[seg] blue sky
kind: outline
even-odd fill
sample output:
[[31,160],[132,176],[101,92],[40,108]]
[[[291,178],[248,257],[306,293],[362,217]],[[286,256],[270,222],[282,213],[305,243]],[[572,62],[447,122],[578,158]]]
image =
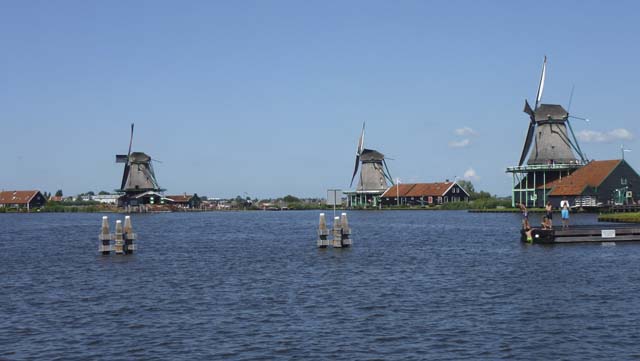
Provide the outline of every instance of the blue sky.
[[187,192],[222,197],[241,195],[272,197],[294,194],[301,196],[325,196],[327,187],[348,189],[361,122],[367,121],[366,146],[386,154],[392,174],[403,182],[438,181],[467,175],[477,187],[500,195],[509,195],[511,179],[503,171],[518,160],[527,127],[528,116],[522,112],[524,98],[534,99],[544,54],[548,56],[548,70],[543,102],[567,105],[572,85],[576,85],[570,113],[591,119],[589,123],[573,120],[574,129],[581,134],[583,149],[591,159],[619,159],[621,143],[633,150],[625,155],[633,167],[639,168],[640,149],[637,145],[637,112],[640,23],[637,16],[640,6],[633,1],[545,1],[531,2],[509,1],[243,1],[225,2],[131,1],[6,1],[0,2],[0,170],[0,189],[39,189],[53,192],[61,187],[66,194],[115,189],[119,185],[122,165],[114,163],[114,154],[127,151],[129,123],[136,122],[134,150],[143,151],[162,162],[155,165],[158,181],[171,193]]

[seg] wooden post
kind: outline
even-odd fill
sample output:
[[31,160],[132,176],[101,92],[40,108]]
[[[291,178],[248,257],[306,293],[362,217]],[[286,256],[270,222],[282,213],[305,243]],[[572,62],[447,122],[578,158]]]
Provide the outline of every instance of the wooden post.
[[333,226],[333,244],[332,244],[334,248],[341,248],[342,246],[342,229],[340,221],[340,217],[335,216]]
[[320,213],[319,220],[318,236],[317,245],[320,248],[324,248],[328,247],[329,243],[328,237],[329,233],[329,231],[326,225],[325,213]]
[[110,243],[113,237],[110,233],[108,221],[108,217],[103,215],[102,220],[101,232],[99,236],[100,243],[99,247],[99,251],[104,255],[108,255],[112,249]]
[[123,250],[125,254],[129,254],[133,252],[136,248],[134,241],[136,239],[136,235],[133,231],[131,220],[130,216],[125,216],[124,229],[124,248]]
[[347,214],[342,212],[341,217],[341,228],[342,246],[345,247],[350,247],[352,244],[352,240],[350,236],[351,234],[351,230],[348,223]]
[[123,228],[121,219],[116,221],[115,236],[115,244],[114,249],[116,254],[124,254],[124,249]]

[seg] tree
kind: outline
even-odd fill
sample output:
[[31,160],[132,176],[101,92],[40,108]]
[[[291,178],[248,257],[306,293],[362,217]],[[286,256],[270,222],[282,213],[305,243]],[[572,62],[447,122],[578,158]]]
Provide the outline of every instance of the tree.
[[296,197],[291,195],[288,195],[283,198],[283,200],[287,203],[299,203],[300,201],[300,199]]
[[475,189],[471,181],[467,180],[459,180],[461,181],[457,181],[458,185],[462,188],[473,198],[475,198]]
[[86,195],[91,196],[95,196],[95,193],[92,191],[90,191],[85,194]]
[[105,191],[101,191],[97,194],[102,195],[109,195],[110,193]]
[[57,190],[55,194],[56,197],[62,197],[63,195],[63,191],[61,190]]

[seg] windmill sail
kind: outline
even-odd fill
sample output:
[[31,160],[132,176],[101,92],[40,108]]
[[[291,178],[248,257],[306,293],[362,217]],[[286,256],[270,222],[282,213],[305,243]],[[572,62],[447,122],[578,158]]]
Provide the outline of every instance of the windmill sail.
[[536,123],[535,120],[535,114],[529,105],[527,100],[525,100],[524,112],[530,115],[530,121],[528,131],[526,136],[524,145],[519,162],[519,167],[523,164],[529,151],[534,135]]
[[350,188],[353,184],[353,181],[358,171],[360,161],[360,157],[364,149],[364,139],[365,123],[363,123],[363,127],[359,139],[357,149],[354,169],[350,185]]
[[547,59],[545,55],[544,59],[541,77],[537,94],[536,98],[535,109],[537,110],[538,106],[540,103],[542,96],[543,92],[546,73],[546,65]]

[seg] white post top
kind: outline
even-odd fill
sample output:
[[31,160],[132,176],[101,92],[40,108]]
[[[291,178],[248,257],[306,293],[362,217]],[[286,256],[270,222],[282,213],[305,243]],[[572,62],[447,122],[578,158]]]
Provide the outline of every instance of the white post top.
[[118,223],[122,223],[122,221],[120,220],[116,220],[117,225]]
[[346,216],[348,214],[344,213],[342,213],[340,214]]
[[107,216],[103,216],[102,219],[104,220],[109,218]]
[[336,220],[339,220],[341,218],[337,216],[333,218]]
[[128,215],[124,217],[126,218],[124,219],[128,219],[131,217]]
[[320,216],[324,216],[325,214],[324,213],[320,213]]

